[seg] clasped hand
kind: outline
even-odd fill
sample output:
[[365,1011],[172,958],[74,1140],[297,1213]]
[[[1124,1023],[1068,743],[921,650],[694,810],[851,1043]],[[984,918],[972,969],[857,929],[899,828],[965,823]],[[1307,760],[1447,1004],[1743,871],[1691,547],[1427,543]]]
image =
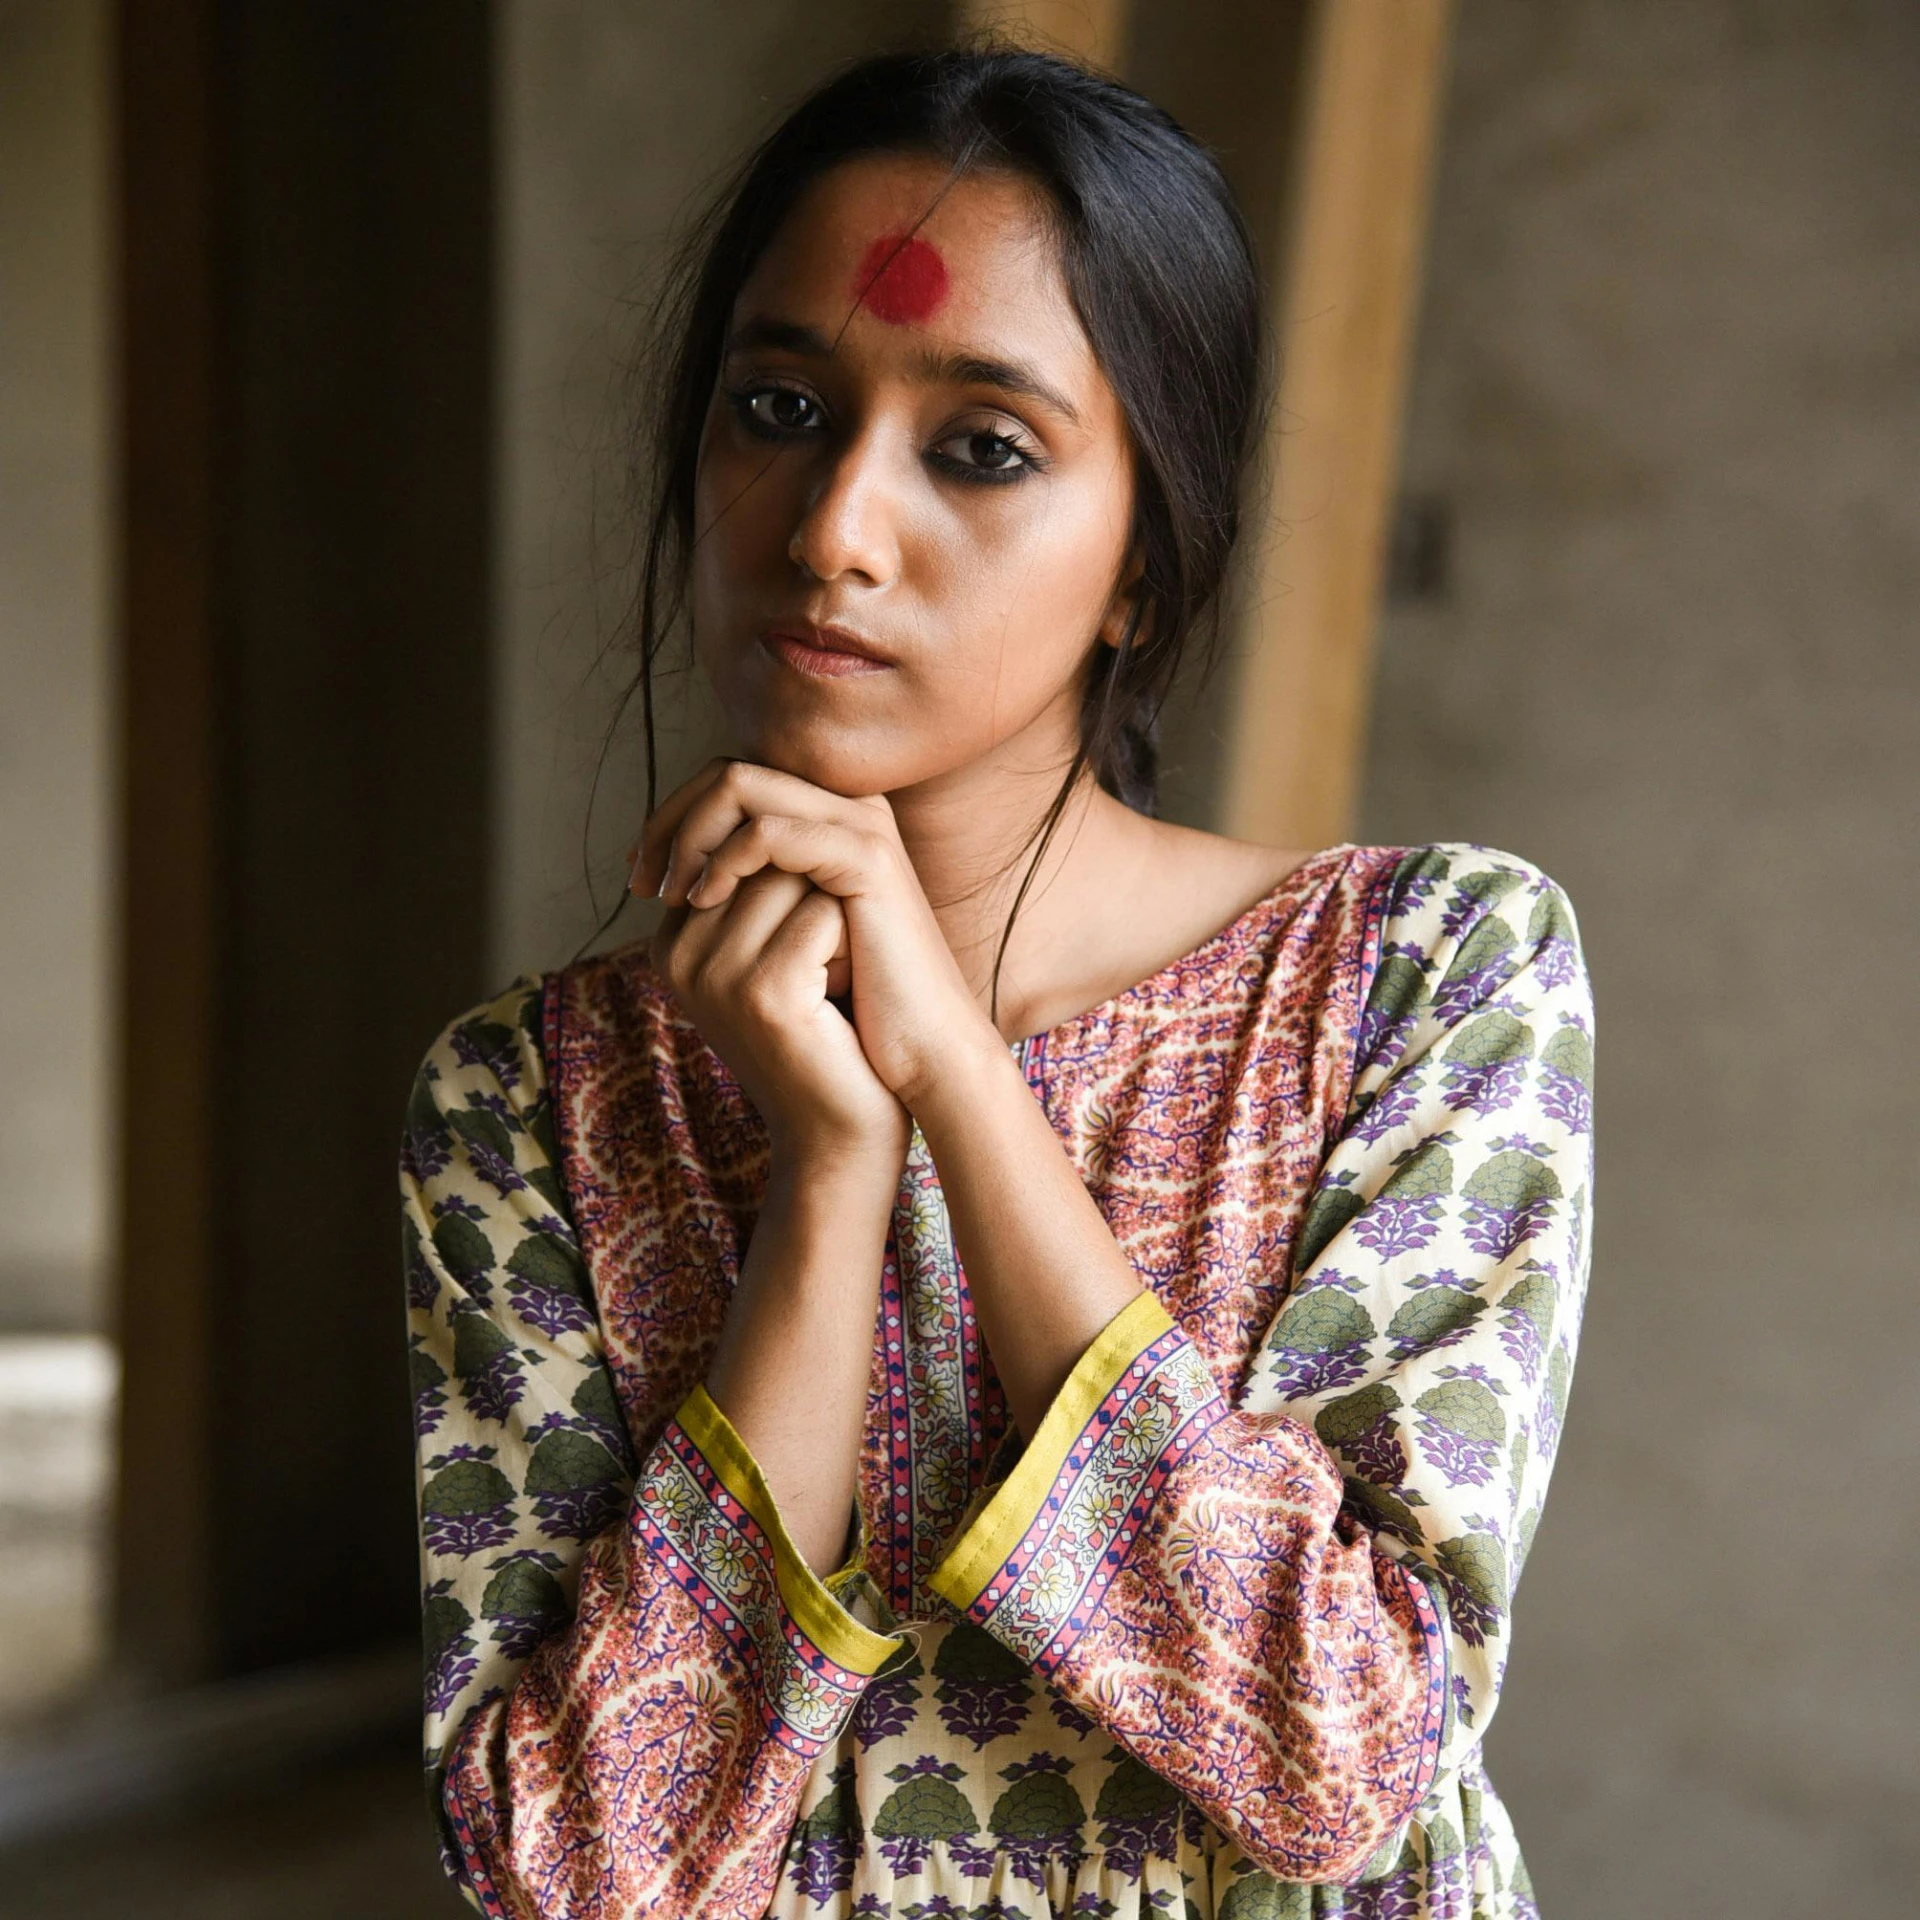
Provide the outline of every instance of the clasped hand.
[[[806,1159],[877,1159],[898,1170],[915,1102],[956,1049],[1003,1045],[956,962],[901,841],[891,806],[884,797],[846,799],[794,776],[744,761],[717,759],[674,792],[646,822],[630,884],[636,894],[659,894],[670,910],[654,942],[654,961],[703,1036],[738,1079],[769,1127],[776,1154]],[[851,1021],[832,1003],[851,992]]]

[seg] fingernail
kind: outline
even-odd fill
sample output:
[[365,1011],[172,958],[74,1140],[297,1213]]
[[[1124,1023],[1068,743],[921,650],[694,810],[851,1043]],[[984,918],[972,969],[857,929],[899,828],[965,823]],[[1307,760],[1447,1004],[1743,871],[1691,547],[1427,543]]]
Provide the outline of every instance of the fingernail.
[[655,899],[664,899],[667,890],[668,878],[668,872],[664,871],[654,893]]

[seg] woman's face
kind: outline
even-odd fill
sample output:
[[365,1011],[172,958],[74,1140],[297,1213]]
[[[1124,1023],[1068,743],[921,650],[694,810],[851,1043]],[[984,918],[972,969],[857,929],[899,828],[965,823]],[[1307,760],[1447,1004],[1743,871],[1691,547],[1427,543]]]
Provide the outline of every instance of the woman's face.
[[696,649],[745,754],[849,796],[897,792],[999,753],[1007,767],[1059,776],[1075,745],[1080,688],[1094,645],[1119,640],[1127,611],[1120,588],[1132,512],[1132,461],[1122,414],[1073,308],[1037,189],[1005,173],[965,175],[922,221],[947,177],[942,164],[914,157],[869,156],[824,175],[801,199],[739,295],[699,457],[691,590]]

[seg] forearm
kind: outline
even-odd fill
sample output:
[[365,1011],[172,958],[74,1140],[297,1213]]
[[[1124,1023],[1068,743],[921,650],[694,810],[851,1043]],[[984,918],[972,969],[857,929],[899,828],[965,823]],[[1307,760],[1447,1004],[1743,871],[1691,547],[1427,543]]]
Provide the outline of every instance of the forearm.
[[840,1563],[853,1501],[871,1365],[879,1279],[896,1179],[877,1166],[784,1161],[777,1155],[722,1336],[705,1380],[708,1392],[758,1461],[800,1552],[817,1573],[829,1572]]
[[1142,1290],[1141,1285],[1009,1052],[996,1046],[956,1052],[909,1102],[936,1162],[973,1303],[1016,1424],[1029,1437],[1092,1339]]

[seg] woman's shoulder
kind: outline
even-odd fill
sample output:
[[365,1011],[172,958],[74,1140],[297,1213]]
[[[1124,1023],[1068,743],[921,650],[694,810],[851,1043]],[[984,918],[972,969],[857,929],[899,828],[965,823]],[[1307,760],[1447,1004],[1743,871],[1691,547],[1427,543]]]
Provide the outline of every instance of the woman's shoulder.
[[1468,841],[1436,841],[1418,845],[1355,849],[1372,856],[1376,872],[1374,910],[1384,952],[1417,950],[1430,959],[1443,947],[1455,951],[1470,943],[1510,942],[1517,947],[1557,943],[1577,958],[1580,944],[1578,926],[1570,899],[1559,881],[1533,860],[1504,848]]

